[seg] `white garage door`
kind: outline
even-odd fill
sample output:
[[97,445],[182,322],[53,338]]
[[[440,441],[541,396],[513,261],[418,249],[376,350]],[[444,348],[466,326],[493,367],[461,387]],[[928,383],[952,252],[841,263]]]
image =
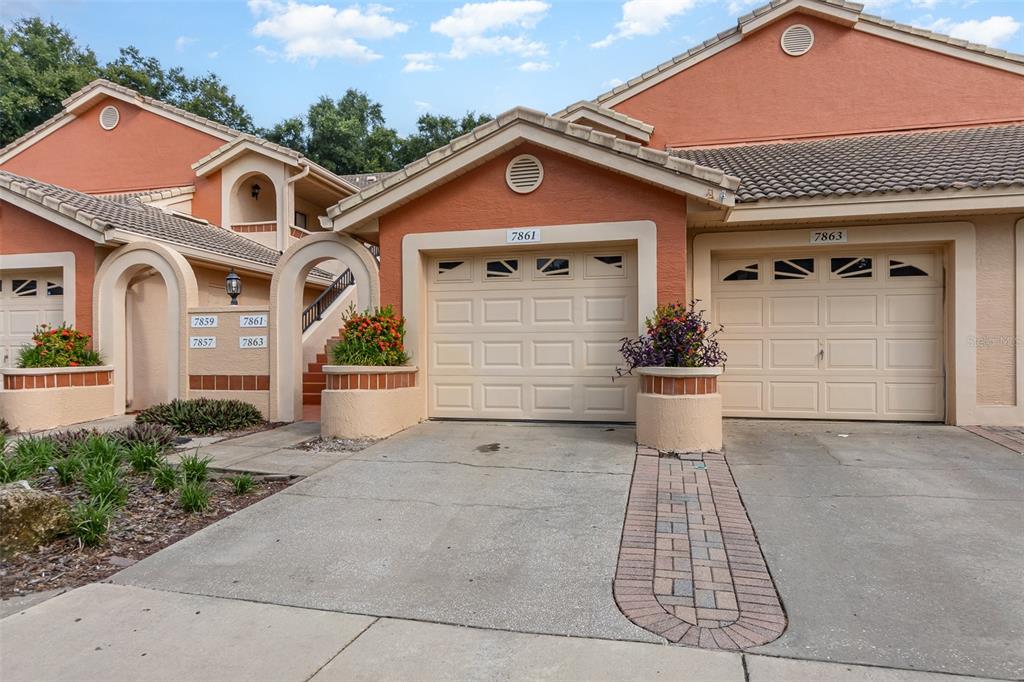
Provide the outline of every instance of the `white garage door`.
[[38,324],[46,323],[56,326],[63,322],[63,284],[60,270],[30,270],[26,271],[0,271],[0,366],[15,366],[21,346],[29,343]]
[[429,356],[427,378],[429,412],[432,417],[604,421],[634,420],[636,379],[615,378],[622,337],[637,335],[636,253],[625,249],[524,251],[511,249],[504,253],[444,256],[432,259],[429,265],[428,338]]
[[712,318],[725,325],[723,346],[729,357],[720,385],[725,413],[732,416],[890,420],[942,420],[944,416],[943,267],[938,251],[842,250],[827,252],[778,252],[745,256],[723,255],[712,260]]

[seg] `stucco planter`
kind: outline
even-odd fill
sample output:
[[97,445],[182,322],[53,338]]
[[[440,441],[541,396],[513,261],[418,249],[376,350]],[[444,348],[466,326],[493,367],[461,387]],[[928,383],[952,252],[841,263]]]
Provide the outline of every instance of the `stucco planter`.
[[638,443],[663,451],[690,452],[722,450],[722,404],[717,385],[719,376],[723,371],[722,367],[699,368],[646,367],[634,370],[640,377],[636,416],[636,430]]
[[95,366],[91,367],[46,368],[0,368],[0,414],[14,430],[23,432],[60,427],[115,415],[113,376],[113,366]]
[[424,420],[424,401],[416,366],[398,366],[394,367],[325,365],[322,370],[326,376],[327,388],[322,392],[321,409],[321,435],[325,438],[355,439],[360,438],[384,438]]

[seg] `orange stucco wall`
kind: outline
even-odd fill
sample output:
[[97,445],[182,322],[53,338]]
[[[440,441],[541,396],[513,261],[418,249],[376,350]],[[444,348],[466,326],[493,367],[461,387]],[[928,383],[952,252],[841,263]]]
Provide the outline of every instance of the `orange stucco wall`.
[[[1,165],[4,170],[90,193],[117,192],[190,185],[197,185],[193,211],[198,215],[219,224],[221,199],[219,176],[205,180],[197,178],[190,165],[223,144],[225,141],[119,100],[103,99],[69,123],[41,139]],[[112,131],[103,130],[98,121],[99,112],[108,104],[114,104],[120,110],[120,122]]]
[[[382,217],[379,222],[381,254],[381,303],[401,307],[402,285],[401,248],[404,235],[415,233],[641,220],[652,220],[658,227],[658,299],[663,302],[685,300],[686,239],[685,230],[686,206],[683,197],[532,145],[521,145]],[[512,157],[523,153],[535,154],[544,165],[544,181],[536,191],[525,195],[514,193],[505,182],[505,169]]]
[[72,252],[75,256],[75,327],[92,334],[92,293],[96,267],[96,248],[94,242],[11,204],[0,202],[0,253],[7,255],[58,252]]
[[[650,145],[657,148],[711,144],[1011,120],[1024,120],[1024,77],[872,35],[800,13],[784,18],[747,37],[738,44],[612,107],[616,110],[655,125]],[[778,45],[782,32],[795,22],[810,26],[816,35],[811,51],[797,58],[786,55]]]

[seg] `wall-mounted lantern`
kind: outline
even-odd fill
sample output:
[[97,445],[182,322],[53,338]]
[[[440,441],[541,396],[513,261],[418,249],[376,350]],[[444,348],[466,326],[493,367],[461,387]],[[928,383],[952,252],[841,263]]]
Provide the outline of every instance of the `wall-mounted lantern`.
[[251,197],[258,200],[259,195],[261,191],[260,184],[254,183],[251,187]]
[[242,284],[241,279],[232,268],[226,277],[225,282],[225,288],[231,299],[230,305],[238,305],[237,299],[242,290]]

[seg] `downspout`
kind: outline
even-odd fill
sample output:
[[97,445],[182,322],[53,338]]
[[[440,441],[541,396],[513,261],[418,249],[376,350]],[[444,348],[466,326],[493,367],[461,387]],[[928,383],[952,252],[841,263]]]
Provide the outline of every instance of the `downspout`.
[[[311,166],[301,161],[302,169],[300,172],[290,177],[286,178],[286,187],[284,213],[285,220],[283,225],[284,229],[279,241],[279,251],[283,252],[287,250],[287,246],[290,235],[291,220],[294,215],[295,209],[295,196],[294,183],[308,176],[311,170]],[[290,202],[287,197],[291,197]]]

